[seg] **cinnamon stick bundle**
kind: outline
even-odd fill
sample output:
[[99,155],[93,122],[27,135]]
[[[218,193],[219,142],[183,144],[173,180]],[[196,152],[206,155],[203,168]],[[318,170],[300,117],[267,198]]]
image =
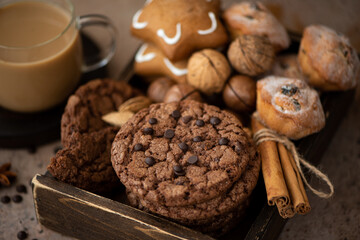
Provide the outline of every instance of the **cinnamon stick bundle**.
[[[296,213],[301,214],[307,214],[310,210],[310,205],[299,173],[293,158],[289,151],[285,148],[283,144],[272,141],[263,141],[258,146],[262,163],[262,172],[265,184],[267,194],[268,204],[277,206],[280,215],[284,218],[289,218],[295,215]],[[266,128],[254,117],[252,117],[252,127],[254,134],[260,130]]]

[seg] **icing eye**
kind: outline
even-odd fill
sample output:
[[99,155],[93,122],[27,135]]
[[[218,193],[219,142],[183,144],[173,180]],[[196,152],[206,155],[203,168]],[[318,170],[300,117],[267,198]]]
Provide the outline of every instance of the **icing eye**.
[[176,25],[176,33],[174,37],[168,37],[165,33],[164,29],[161,29],[157,30],[157,35],[164,40],[167,44],[171,45],[176,44],[179,40],[181,36],[181,25],[182,24],[178,23]]
[[211,25],[210,28],[209,28],[205,30],[198,30],[198,34],[202,35],[206,35],[211,33],[215,31],[217,27],[217,23],[215,15],[213,12],[209,12],[208,15],[211,21]]
[[132,22],[133,27],[136,29],[142,29],[146,27],[148,23],[149,22],[139,22],[139,18],[142,12],[141,8],[140,10],[137,11],[133,17]]

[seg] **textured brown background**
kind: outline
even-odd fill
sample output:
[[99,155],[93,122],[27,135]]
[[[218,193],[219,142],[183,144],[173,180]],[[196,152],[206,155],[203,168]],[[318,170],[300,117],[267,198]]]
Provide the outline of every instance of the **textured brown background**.
[[[358,174],[360,167],[360,113],[359,109],[360,101],[360,91],[357,87],[356,98],[333,140],[319,167],[327,174],[334,184],[335,188],[335,196],[327,200],[320,199],[309,192],[309,199],[313,210],[306,216],[296,216],[286,224],[280,239],[322,239],[326,240],[339,239],[356,240],[360,234],[360,174]],[[50,157],[54,155],[54,149],[59,146],[61,142],[57,141],[39,147],[36,152],[32,153],[26,149],[0,149],[0,164],[11,161],[13,165],[12,169],[17,172],[19,176],[16,184],[9,188],[0,188],[0,197],[4,195],[12,196],[16,194],[15,187],[17,183],[27,184],[28,194],[22,194],[24,201],[18,204],[12,203],[5,205],[0,202],[0,239],[15,239],[18,231],[26,229],[29,234],[29,239],[69,239],[37,225],[29,181],[36,173],[44,173]],[[331,26],[351,37],[352,44],[360,51],[360,19],[357,15],[360,11],[360,1],[354,1],[320,0],[316,1],[306,0],[301,1],[265,0],[278,17],[283,20],[288,29],[301,32],[302,28],[310,23],[323,23]],[[117,41],[118,45],[116,55],[109,65],[110,75],[116,78],[130,60],[140,42],[129,35],[129,27],[132,16],[143,3],[143,0],[73,0],[79,15],[95,13],[106,15],[113,20],[118,29]],[[223,1],[223,7],[229,6],[233,1]],[[106,41],[100,37],[99,42]]]

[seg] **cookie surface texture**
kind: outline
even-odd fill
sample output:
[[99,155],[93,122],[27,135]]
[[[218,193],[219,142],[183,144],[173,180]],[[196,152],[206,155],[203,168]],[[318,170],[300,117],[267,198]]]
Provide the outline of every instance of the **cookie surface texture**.
[[213,48],[221,46],[227,42],[227,34],[225,29],[219,19],[220,4],[219,0],[206,1],[180,0],[154,0],[146,2],[143,8],[137,11],[132,20],[131,29],[132,34],[146,42],[150,42],[159,47],[169,60],[174,61],[181,60],[189,57],[191,53],[197,49],[206,48]]
[[80,188],[95,192],[104,192],[109,191],[120,183],[112,167],[110,159],[111,147],[112,142],[119,128],[109,125],[100,118],[107,113],[115,111],[120,104],[137,94],[129,85],[124,82],[107,79],[97,79],[89,82],[78,89],[68,100],[61,122],[61,141],[64,148],[57,152],[56,156],[52,158],[48,169],[53,176],[60,180],[71,184]]
[[[204,202],[225,192],[239,179],[245,170],[250,159],[251,144],[247,135],[243,130],[239,121],[234,115],[221,110],[217,107],[194,101],[187,100],[180,102],[153,104],[147,109],[140,111],[123,126],[115,138],[112,149],[112,163],[115,170],[122,183],[134,194],[140,198],[155,204],[160,204],[166,206],[182,206]],[[152,128],[151,134],[145,134],[145,128]],[[154,125],[150,123],[153,118],[158,119]]]

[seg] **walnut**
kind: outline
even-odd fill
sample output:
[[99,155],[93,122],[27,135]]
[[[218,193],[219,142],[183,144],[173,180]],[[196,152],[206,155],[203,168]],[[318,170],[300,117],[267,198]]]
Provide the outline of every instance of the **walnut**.
[[229,61],[234,68],[240,73],[245,74],[251,76],[256,76],[261,74],[269,70],[274,62],[275,56],[275,51],[268,38],[259,36],[251,35],[242,35],[237,38],[231,43],[227,53]]
[[215,93],[221,92],[225,83],[229,76],[231,72],[231,68],[227,60],[224,55],[217,51],[210,49],[205,49],[195,53],[190,57],[188,64],[188,72],[187,76],[188,80],[188,83],[198,89],[202,92],[208,95]]

